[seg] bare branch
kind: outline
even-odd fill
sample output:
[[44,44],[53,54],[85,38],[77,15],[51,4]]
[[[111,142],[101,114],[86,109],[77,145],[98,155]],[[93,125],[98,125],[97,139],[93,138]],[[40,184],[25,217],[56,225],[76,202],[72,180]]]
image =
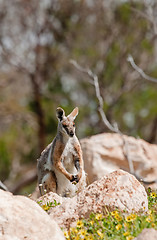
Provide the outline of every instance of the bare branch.
[[[71,59],[69,62],[76,67],[76,69],[80,70],[79,71],[84,73],[90,76],[91,77],[90,75],[91,73],[89,69],[86,69],[80,66],[75,60]],[[93,85],[94,85],[93,81],[89,80],[89,82]]]
[[104,101],[102,97],[100,92],[100,88],[98,79],[97,75],[93,73],[90,69],[86,68],[84,68],[78,64],[75,60],[70,60],[70,63],[74,65],[77,69],[78,70],[86,74],[90,77],[95,88],[96,97],[97,97],[99,105],[99,107],[98,109],[104,124],[105,124],[110,131],[120,134],[121,137],[123,142],[123,146],[124,154],[126,158],[128,161],[130,172],[130,173],[134,174],[134,169],[132,159],[130,158],[128,144],[124,136],[120,130],[119,129],[117,123],[116,123],[113,125],[108,121],[105,113],[103,109],[103,103]]
[[153,27],[154,34],[156,35],[157,33],[157,23],[156,18],[155,14],[156,16],[155,9],[155,5],[153,3],[151,4],[146,1],[145,0],[145,4],[147,8],[147,13],[148,17],[152,23]]
[[89,81],[93,86],[94,84],[96,96],[98,100],[99,106],[99,108],[98,109],[104,123],[107,127],[107,128],[113,132],[119,133],[119,130],[110,124],[110,122],[108,121],[103,109],[103,102],[104,102],[102,97],[100,93],[100,89],[97,75],[94,74],[90,69],[81,67],[75,60],[70,60],[70,63],[76,67],[77,69],[78,70],[86,74],[90,77],[92,81]]
[[151,18],[146,14],[138,9],[134,8],[135,7],[130,7],[131,10],[136,13],[140,16],[144,18],[150,22],[153,23],[152,18]]
[[7,187],[0,181],[0,189],[7,191],[9,191]]
[[151,77],[144,73],[144,72],[141,68],[136,65],[134,60],[132,56],[130,54],[127,59],[128,63],[129,61],[131,65],[134,69],[135,70],[145,79],[149,81],[157,83],[157,78],[155,78]]

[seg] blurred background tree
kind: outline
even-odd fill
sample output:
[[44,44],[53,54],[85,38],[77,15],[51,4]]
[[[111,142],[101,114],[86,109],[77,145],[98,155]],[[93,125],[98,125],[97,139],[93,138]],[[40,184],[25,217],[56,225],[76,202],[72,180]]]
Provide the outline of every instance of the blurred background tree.
[[[93,86],[88,82],[88,77],[79,72],[69,63],[70,58],[76,60],[80,65],[90,68],[98,76],[101,89],[101,93],[104,98],[104,109],[108,119],[111,123],[116,122],[123,133],[144,139],[152,143],[157,143],[157,85],[143,79],[130,65],[127,61],[128,54],[132,54],[137,64],[150,75],[157,78],[157,18],[156,14],[157,4],[155,0],[132,1],[82,0],[11,0],[1,0],[0,5],[0,92],[0,178],[13,192],[18,193],[25,182],[31,182],[36,179],[36,160],[46,145],[51,142],[56,133],[57,122],[55,114],[56,107],[62,106],[68,114],[76,105],[81,110],[77,119],[77,136],[81,138],[106,131],[98,112],[97,103]],[[32,191],[35,186],[35,181],[31,188],[25,188],[21,193]],[[24,183],[17,187],[17,182]]]

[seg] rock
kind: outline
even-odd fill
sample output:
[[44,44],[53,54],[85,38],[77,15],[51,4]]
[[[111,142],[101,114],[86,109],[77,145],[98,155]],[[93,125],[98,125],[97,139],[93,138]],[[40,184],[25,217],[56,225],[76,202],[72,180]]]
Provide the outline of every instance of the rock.
[[137,212],[143,209],[148,211],[148,205],[147,194],[144,187],[140,183],[134,176],[126,172],[121,170],[117,170],[100,179],[96,181],[87,188],[82,194],[78,195],[79,209],[79,214],[81,217],[81,214],[86,215],[86,209],[90,207],[92,211],[96,212],[101,211],[105,205],[113,209],[117,208],[121,211],[125,210],[128,212]]
[[46,194],[42,196],[41,196],[35,201],[40,202],[42,203],[39,205],[43,205],[46,204],[50,202],[54,202],[55,199],[56,203],[61,204],[67,199],[71,199],[70,198],[64,197],[59,196],[57,193],[50,192]]
[[57,240],[61,240],[65,239],[62,232],[55,221],[46,214],[38,204],[26,197],[22,196],[15,196],[8,192],[0,190],[0,239],[3,240],[41,240],[50,240],[48,239]]
[[81,192],[76,196],[72,198],[60,198],[62,197],[57,198],[57,194],[51,193],[40,198],[44,201],[54,201],[54,198],[62,204],[54,208],[51,208],[50,213],[50,217],[56,220],[60,227],[67,228],[71,225],[71,223],[75,221],[80,218],[88,218],[91,212],[100,212],[104,211],[104,207],[107,206],[111,210],[117,208],[121,211],[125,210],[129,213],[134,211],[135,212],[141,210],[148,211],[148,204],[147,195],[144,188],[134,176],[126,172],[121,170],[116,170],[118,171],[113,172],[89,185],[86,189]]
[[157,230],[156,230],[152,228],[148,229],[143,229],[142,231],[137,238],[134,239],[139,240],[149,240],[147,239],[152,240],[157,240]]
[[[129,167],[128,162],[125,156],[125,152],[123,147],[124,145],[122,137],[118,134],[108,133],[103,133],[91,137],[83,139],[80,141],[83,153],[84,160],[85,164],[85,170],[87,174],[90,183],[115,170],[120,168],[124,170],[129,171]],[[145,141],[141,139],[135,139],[134,137],[124,136],[125,140],[127,143],[127,151],[132,161],[137,174],[141,177],[148,181],[156,180],[157,176],[157,145],[150,144]],[[153,186],[157,189],[157,184]]]

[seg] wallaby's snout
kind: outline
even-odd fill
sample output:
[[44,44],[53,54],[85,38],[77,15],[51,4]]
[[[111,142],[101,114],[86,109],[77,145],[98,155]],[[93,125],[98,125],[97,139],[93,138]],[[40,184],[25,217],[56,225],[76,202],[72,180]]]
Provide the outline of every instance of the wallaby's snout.
[[68,136],[73,137],[75,133],[75,128],[72,123],[68,120],[64,120],[64,122],[62,122],[62,127],[64,132],[65,131],[67,135],[70,135]]
[[70,137],[73,137],[74,136],[74,132],[72,131],[69,132]]

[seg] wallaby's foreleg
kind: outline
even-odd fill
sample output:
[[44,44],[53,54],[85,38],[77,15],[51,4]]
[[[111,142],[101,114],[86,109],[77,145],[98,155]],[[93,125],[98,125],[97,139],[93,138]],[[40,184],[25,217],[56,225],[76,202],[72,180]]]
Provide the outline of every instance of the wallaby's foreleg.
[[62,163],[61,158],[63,151],[65,147],[65,145],[59,141],[56,141],[55,148],[54,146],[53,159],[53,163],[56,169],[60,171],[61,173],[65,175],[65,177],[71,181],[76,181],[73,179],[73,175],[67,172]]
[[75,144],[74,147],[75,151],[75,155],[73,156],[74,160],[74,163],[76,168],[78,172],[78,173],[77,175],[73,175],[74,181],[79,182],[80,178],[81,180],[83,169],[83,163],[82,152],[81,148],[79,144]]

